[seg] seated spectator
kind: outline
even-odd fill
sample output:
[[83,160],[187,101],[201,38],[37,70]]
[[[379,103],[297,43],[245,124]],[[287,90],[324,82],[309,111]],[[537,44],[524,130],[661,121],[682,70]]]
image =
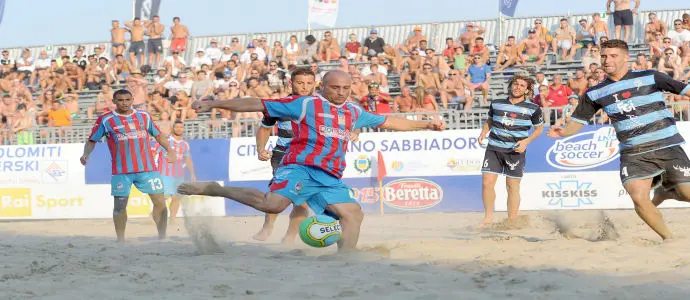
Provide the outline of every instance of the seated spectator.
[[97,90],[100,83],[105,82],[108,84],[112,84],[115,79],[115,73],[111,66],[108,63],[108,59],[104,57],[100,57],[98,61],[98,65],[91,67],[87,68],[86,74],[87,78],[87,87],[93,90]]
[[72,117],[70,113],[67,109],[63,107],[59,101],[54,101],[48,114],[48,127],[65,127],[72,126]]
[[190,66],[191,70],[195,72],[201,69],[202,65],[212,65],[212,60],[206,54],[204,50],[205,49],[199,48],[196,52],[196,56],[191,60]]
[[660,72],[665,73],[677,80],[681,77],[683,70],[681,63],[681,58],[670,49],[666,49],[664,53],[664,57],[660,58],[656,69]]
[[280,41],[275,41],[274,44],[273,48],[271,50],[270,60],[276,62],[280,68],[286,69],[288,65],[287,52],[286,47],[285,49]]
[[600,67],[598,67],[594,72],[594,76],[597,78],[598,82],[599,83],[604,81],[607,77],[607,76],[604,70]]
[[37,78],[39,79],[47,76],[47,73],[50,68],[52,59],[47,53],[45,50],[41,50],[38,59],[37,57],[34,64],[35,70],[31,81],[28,85],[33,86],[37,83]]
[[[659,58],[663,57],[664,42],[664,38],[660,33],[656,33],[655,36],[655,40],[651,41],[649,44],[650,51],[649,55],[650,61],[651,61],[653,65],[657,63]],[[669,40],[669,45],[670,43],[670,38]]]
[[578,69],[575,73],[575,77],[573,78],[568,79],[567,84],[570,89],[576,94],[579,96],[582,96],[587,88],[588,83],[586,78],[584,69]]
[[535,78],[535,84],[533,93],[534,95],[538,95],[539,93],[539,87],[542,85],[544,85],[548,87],[550,84],[548,80],[543,72],[540,71],[536,73]]
[[690,14],[686,13],[685,12],[682,16],[683,28],[689,30],[690,30]]
[[545,27],[542,19],[537,18],[534,23],[534,27],[530,30],[528,31],[534,31],[537,41],[546,43],[547,51],[548,49],[548,45],[552,42],[553,38],[548,32],[549,32],[548,28]]
[[10,125],[14,123],[14,119],[17,113],[18,101],[14,98],[8,94],[4,94],[2,98],[2,102],[0,105],[0,114],[3,119],[6,120],[6,124]]
[[168,95],[176,95],[177,91],[181,90],[185,91],[186,95],[191,94],[191,90],[194,83],[188,79],[188,75],[185,73],[181,73],[176,80],[165,83],[164,86],[168,91]]
[[4,74],[8,74],[11,71],[15,69],[15,60],[9,57],[9,51],[5,50],[3,50],[1,54],[0,61],[0,78],[2,78]]
[[583,48],[586,50],[583,56],[588,56],[595,43],[593,30],[586,19],[581,19],[579,22],[580,26],[577,32],[577,38],[576,36],[577,43],[573,47],[570,54],[571,61],[577,50]]
[[417,74],[422,70],[423,60],[419,53],[417,49],[413,49],[408,57],[404,59],[403,65],[406,64],[408,65],[408,69],[403,72],[400,77],[400,86],[405,86],[408,81],[417,81]]
[[568,101],[568,97],[574,93],[569,87],[563,84],[562,75],[556,74],[553,78],[553,84],[549,88],[549,94],[550,96],[547,102],[550,104],[543,106],[561,107],[567,105]]
[[319,43],[317,43],[315,37],[312,35],[307,35],[305,38],[305,43],[306,43],[305,47],[301,50],[301,55],[296,58],[296,64],[309,64],[316,61],[319,61],[318,54],[318,50]]
[[481,36],[486,30],[481,26],[470,23],[467,23],[465,31],[461,35],[458,40],[459,43],[465,50],[469,51],[474,48],[476,38]]
[[205,52],[207,56],[211,60],[213,64],[220,62],[220,59],[223,52],[216,39],[211,39],[209,45],[210,46],[206,48]]
[[192,101],[184,90],[178,90],[175,95],[175,100],[172,109],[173,112],[171,117],[171,121],[173,123],[177,120],[184,122],[186,120],[196,119],[197,115],[196,111],[191,108]]
[[19,76],[20,81],[28,80],[29,85],[34,82],[35,76],[34,71],[36,70],[34,65],[35,61],[31,54],[30,49],[25,49],[22,51],[22,55],[16,62],[16,66]]
[[369,94],[360,99],[360,105],[367,111],[372,113],[381,114],[388,114],[392,113],[392,109],[391,104],[393,103],[393,99],[389,95],[385,93],[381,93],[379,89],[379,85],[375,83],[371,83],[368,87]]
[[471,78],[469,79],[470,85],[470,91],[481,90],[483,95],[482,101],[481,105],[484,106],[488,105],[488,100],[489,82],[491,78],[491,68],[483,63],[481,56],[478,54],[473,55],[473,64],[467,69],[467,75]]
[[463,46],[459,45],[460,46],[455,47],[455,53],[454,53],[452,62],[453,64],[453,69],[458,70],[466,70],[469,65],[471,65],[467,63],[468,57],[464,54],[464,50]]
[[113,92],[109,84],[103,83],[101,86],[101,90],[98,94],[94,106],[88,107],[87,110],[87,117],[90,119],[94,119],[94,114],[100,115],[114,110],[115,106],[113,102]]
[[351,88],[352,97],[359,100],[367,95],[368,95],[368,87],[366,83],[362,80],[362,76],[358,73],[351,76],[352,79]]
[[682,68],[688,67],[688,62],[690,59],[690,30],[683,28],[683,21],[677,18],[674,22],[674,30],[668,32],[667,36],[671,39],[673,47],[674,45],[681,52],[675,51],[676,55],[680,56],[681,60],[680,64]]
[[423,120],[436,119],[440,119],[441,116],[433,113],[438,111],[438,106],[434,94],[430,91],[419,88],[415,90],[416,98],[415,108],[415,112],[420,113],[419,117]]
[[386,93],[388,93],[389,89],[387,77],[384,73],[379,71],[380,68],[379,65],[373,64],[371,65],[370,66],[370,74],[366,77],[366,81],[367,81],[371,84],[376,84],[381,92]]
[[412,94],[409,86],[405,86],[401,88],[401,94],[394,99],[393,106],[393,113],[406,113],[414,111],[414,98]]
[[297,62],[297,57],[300,55],[301,51],[301,47],[299,43],[296,35],[291,35],[288,43],[285,48],[286,48],[286,56],[288,64],[296,64]]
[[659,20],[654,12],[650,12],[648,16],[649,22],[645,26],[645,43],[649,43],[656,40],[656,35],[658,34],[665,37],[668,31],[668,25],[663,22]]
[[152,117],[156,121],[170,121],[170,116],[172,109],[172,107],[170,103],[167,99],[163,98],[161,93],[155,90],[151,95],[151,99],[148,106],[148,110]]
[[441,90],[440,77],[438,73],[433,71],[433,67],[430,63],[425,63],[422,68],[422,70],[417,76],[417,86],[422,88],[426,90],[430,90],[435,96]]
[[517,63],[520,59],[520,52],[516,43],[514,36],[509,36],[507,42],[499,47],[499,52],[497,57],[496,66],[496,71],[500,71],[512,66]]
[[533,98],[532,102],[533,102],[541,107],[549,107],[553,101],[554,100],[549,98],[549,86],[545,85],[539,85],[538,87],[538,91],[537,95]]
[[33,134],[30,130],[34,125],[34,121],[32,117],[28,111],[26,105],[20,103],[17,107],[17,114],[14,122],[11,127],[12,129],[12,133],[16,135],[17,141],[16,145],[31,145],[35,143]]
[[[556,54],[560,49],[560,55],[559,60],[566,60],[567,56],[571,61],[576,52],[571,50],[576,40],[576,34],[575,32],[568,22],[568,19],[562,18],[560,21],[560,26],[555,32],[554,37],[552,41],[552,48]],[[570,50],[570,56],[567,55]]]
[[594,47],[590,52],[590,53],[582,58],[582,66],[586,68],[590,68],[592,64],[596,64],[597,66],[601,65],[601,59],[600,50],[598,47]]
[[287,89],[287,78],[285,72],[278,69],[278,63],[272,60],[269,64],[269,68],[268,72],[264,75],[266,78],[268,88],[271,90],[273,96],[277,96],[279,98],[286,97],[289,93]]
[[86,79],[86,75],[82,69],[72,62],[68,62],[64,64],[65,76],[73,85],[76,85],[76,90],[81,91],[84,87]]
[[632,67],[631,65],[632,70],[649,70],[653,68],[652,62],[648,60],[647,59],[645,54],[643,53],[638,53],[636,62],[632,62]]
[[441,96],[442,106],[447,109],[448,107],[448,103],[464,103],[464,110],[472,110],[473,98],[472,92],[466,93],[469,88],[469,82],[464,77],[464,70],[451,70],[449,73],[449,78],[442,83]]
[[252,97],[263,99],[269,99],[274,92],[265,84],[260,82],[258,78],[251,77],[248,79],[247,86],[246,95]]
[[324,39],[320,42],[319,49],[319,53],[320,55],[318,61],[322,61],[328,63],[340,57],[341,55],[341,50],[337,40],[333,38],[330,31],[326,31],[324,34]]
[[357,42],[357,37],[355,33],[351,33],[349,36],[349,41],[346,43],[345,48],[345,56],[346,56],[348,60],[361,61],[362,55],[362,49],[363,49],[362,45],[358,40]]
[[214,82],[208,78],[205,71],[201,70],[197,72],[197,80],[193,82],[191,90],[191,97],[192,101],[200,101],[213,100],[214,96]]
[[534,29],[528,31],[528,37],[520,42],[518,49],[523,49],[525,53],[520,56],[522,66],[528,63],[536,63],[537,66],[540,66],[545,60],[546,53],[548,46],[545,41],[537,37],[536,32]]
[[175,50],[171,52],[171,56],[166,57],[164,61],[164,67],[169,75],[173,77],[176,77],[188,67],[183,57],[181,57],[179,50]]
[[446,61],[452,64],[454,54],[455,54],[456,45],[454,39],[451,37],[447,37],[445,43],[446,41],[446,48],[442,51],[442,55]]
[[384,52],[384,47],[386,44],[384,40],[380,37],[378,37],[378,32],[375,28],[370,31],[370,35],[364,42],[362,54],[369,58],[374,57],[379,55],[379,54]]
[[112,67],[117,75],[117,80],[123,81],[131,72],[133,68],[131,67],[131,63],[127,60],[125,60],[123,56],[118,54],[115,58],[112,63]]
[[488,47],[484,44],[484,39],[481,37],[477,37],[475,40],[475,44],[470,51],[470,55],[478,54],[482,57],[482,62],[488,65],[490,65],[490,55]]
[[404,44],[400,45],[398,45],[398,50],[399,50],[405,53],[409,53],[412,49],[419,48],[420,48],[420,42],[423,40],[427,40],[427,39],[422,33],[422,29],[420,26],[416,26],[413,31],[413,35],[407,38]]

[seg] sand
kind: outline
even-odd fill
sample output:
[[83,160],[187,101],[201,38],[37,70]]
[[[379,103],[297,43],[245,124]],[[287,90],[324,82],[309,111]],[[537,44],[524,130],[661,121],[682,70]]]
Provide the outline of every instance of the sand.
[[[335,255],[335,247],[323,249],[310,248],[299,241],[293,247],[278,244],[287,225],[287,216],[280,216],[274,235],[266,242],[253,242],[251,237],[261,225],[262,217],[193,218],[188,225],[201,248],[190,237],[184,224],[169,227],[170,238],[162,241],[155,239],[155,227],[150,219],[131,219],[127,227],[128,243],[121,245],[114,243],[114,231],[110,220],[73,220],[0,223],[0,299],[327,299],[601,299],[687,299],[690,289],[690,239],[683,237],[672,243],[664,243],[629,210],[609,211],[526,212],[530,223],[523,229],[505,229],[500,224],[479,232],[472,228],[483,216],[478,213],[434,213],[371,215],[366,217],[359,247],[365,251],[352,255]],[[688,209],[665,209],[663,213],[672,230],[681,236],[690,229]],[[217,242],[218,250],[210,246],[209,239]],[[569,234],[567,239],[558,229]]]

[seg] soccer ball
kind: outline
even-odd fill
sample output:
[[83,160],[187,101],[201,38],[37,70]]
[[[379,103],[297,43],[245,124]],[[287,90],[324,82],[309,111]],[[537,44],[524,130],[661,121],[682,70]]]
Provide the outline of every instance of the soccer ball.
[[304,243],[313,247],[327,247],[337,242],[341,236],[341,227],[340,222],[329,216],[323,215],[317,215],[306,218],[300,225],[300,237]]

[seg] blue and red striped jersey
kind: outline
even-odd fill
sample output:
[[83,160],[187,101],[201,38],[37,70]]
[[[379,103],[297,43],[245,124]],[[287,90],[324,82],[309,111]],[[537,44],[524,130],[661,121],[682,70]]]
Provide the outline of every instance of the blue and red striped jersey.
[[177,178],[184,177],[185,158],[190,156],[189,152],[190,148],[188,142],[182,139],[178,140],[172,136],[169,136],[168,140],[171,148],[176,153],[176,161],[172,162],[168,161],[166,157],[168,152],[158,143],[154,143],[152,150],[156,158],[157,166],[161,175],[175,177]]
[[366,112],[356,104],[348,102],[340,105],[333,104],[319,95],[316,96],[292,96],[281,99],[261,99],[264,106],[264,113],[269,117],[290,119],[294,136],[280,165],[297,164],[319,168],[340,179],[346,166],[345,155],[347,151],[351,131],[365,127],[377,127],[382,125],[387,117]]
[[105,136],[107,140],[107,144],[111,154],[112,160],[112,175],[157,171],[156,165],[150,148],[151,138],[159,135],[160,131],[153,121],[151,117],[147,112],[135,110],[134,112],[128,115],[121,115],[113,111],[102,115],[98,118],[92,130],[89,141],[99,142]]

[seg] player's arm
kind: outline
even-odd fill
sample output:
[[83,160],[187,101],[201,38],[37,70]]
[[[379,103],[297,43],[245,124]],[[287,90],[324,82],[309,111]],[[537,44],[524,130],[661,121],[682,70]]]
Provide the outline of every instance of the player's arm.
[[565,127],[552,126],[547,134],[548,136],[556,138],[567,137],[577,133],[584,125],[588,124],[588,122],[601,107],[601,106],[591,100],[587,94],[585,93],[581,99],[575,110],[571,115],[569,119],[566,123]]
[[106,134],[106,130],[105,125],[102,121],[102,116],[97,119],[95,124],[92,129],[92,132],[84,146],[83,154],[80,159],[81,165],[86,165],[88,161],[90,155],[95,148],[97,142],[101,140]]
[[187,152],[184,157],[185,159],[185,163],[190,172],[191,179],[193,182],[196,181],[196,178],[194,165],[192,160],[191,155],[189,152],[189,150],[187,150]]
[[260,112],[264,109],[261,100],[262,99],[249,97],[247,98],[236,98],[231,100],[195,102],[192,104],[192,108],[199,112],[204,112],[208,111],[212,108],[229,110],[239,112]]
[[176,156],[174,151],[172,150],[168,140],[168,135],[163,133],[158,132],[160,133],[154,136],[155,139],[161,146],[165,150],[167,154],[166,158],[169,162],[173,162],[177,160],[177,156]]
[[255,140],[256,138],[256,147],[259,158],[259,160],[265,161],[270,159],[271,155],[266,149],[267,144],[273,127],[278,121],[274,118],[263,117],[261,125],[257,130]]
[[675,80],[667,74],[662,72],[654,71],[654,80],[659,88],[663,90],[674,94],[686,96],[690,96],[690,85],[684,83],[679,81]]
[[489,108],[488,115],[487,119],[482,128],[482,130],[478,138],[478,141],[481,145],[484,140],[485,140],[489,133],[493,125],[492,123],[493,121],[493,105],[490,105]]
[[544,126],[543,113],[541,108],[537,107],[533,113],[531,117],[531,121],[534,128],[533,132],[526,138],[517,142],[515,151],[519,153],[526,151],[527,145],[537,139],[543,132]]
[[440,120],[426,121],[408,120],[408,119],[390,116],[387,116],[382,124],[377,126],[384,129],[388,129],[398,131],[403,131],[430,130],[437,130],[439,131],[445,129],[445,124]]

